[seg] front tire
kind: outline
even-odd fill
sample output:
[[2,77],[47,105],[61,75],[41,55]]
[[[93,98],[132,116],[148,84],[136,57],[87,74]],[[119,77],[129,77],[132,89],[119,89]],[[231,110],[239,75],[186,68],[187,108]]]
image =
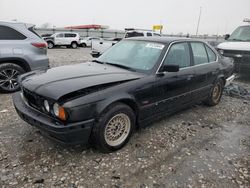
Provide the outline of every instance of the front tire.
[[4,93],[9,93],[13,92],[18,91],[20,87],[17,80],[18,76],[24,73],[25,73],[24,69],[21,67],[15,64],[11,63],[5,63],[0,65],[0,91]]
[[222,96],[224,87],[224,83],[222,79],[219,79],[219,81],[218,79],[212,88],[209,94],[209,96],[207,100],[204,102],[209,106],[213,106],[217,105],[220,101]]
[[135,126],[135,115],[133,110],[128,106],[122,103],[117,103],[115,104],[110,106],[103,114],[99,119],[98,123],[95,126],[92,133],[91,137],[92,141],[96,147],[98,149],[102,152],[107,153],[121,149],[129,140],[134,130]]
[[54,43],[52,42],[47,42],[48,46],[49,50],[50,49],[54,48]]

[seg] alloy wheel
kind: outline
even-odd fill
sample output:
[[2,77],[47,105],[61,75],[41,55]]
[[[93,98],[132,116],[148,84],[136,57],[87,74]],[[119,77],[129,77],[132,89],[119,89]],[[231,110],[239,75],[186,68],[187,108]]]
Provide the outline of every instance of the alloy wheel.
[[131,123],[130,119],[127,115],[123,113],[119,113],[111,118],[110,120],[107,124],[105,128],[104,136],[106,141],[108,145],[113,146],[117,146],[121,144],[125,141],[128,136],[130,132],[131,127]]
[[18,75],[20,75],[20,72],[18,70],[12,69],[5,69],[0,71],[0,87],[4,89],[5,90],[11,91],[15,90],[19,87],[17,79]]

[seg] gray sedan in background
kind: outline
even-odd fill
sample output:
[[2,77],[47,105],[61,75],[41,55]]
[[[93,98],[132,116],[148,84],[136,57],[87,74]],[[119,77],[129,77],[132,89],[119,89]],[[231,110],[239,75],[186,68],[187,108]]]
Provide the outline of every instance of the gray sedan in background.
[[17,81],[17,77],[21,74],[30,71],[41,69],[47,69],[49,66],[49,60],[47,56],[47,44],[33,29],[33,25],[15,22],[10,22],[0,21],[0,92],[14,92],[18,90],[19,86]]

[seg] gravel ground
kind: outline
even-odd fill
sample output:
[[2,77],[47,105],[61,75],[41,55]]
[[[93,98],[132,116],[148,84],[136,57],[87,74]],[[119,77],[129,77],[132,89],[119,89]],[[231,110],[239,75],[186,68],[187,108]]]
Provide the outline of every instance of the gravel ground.
[[[171,187],[250,187],[250,101],[223,96],[220,104],[214,107],[209,107],[199,104],[159,121],[144,129],[138,130],[133,136],[128,144],[120,151],[109,154],[101,154],[95,149],[78,146],[69,148],[58,144],[42,136],[40,132],[23,121],[16,114],[12,104],[11,95],[1,94],[0,100],[0,187],[64,187],[68,188],[95,187],[137,187],[141,188],[152,187],[158,188]],[[51,49],[48,53],[52,67],[67,64],[78,63],[90,59],[89,49]],[[249,86],[248,82],[244,81],[244,85]]]

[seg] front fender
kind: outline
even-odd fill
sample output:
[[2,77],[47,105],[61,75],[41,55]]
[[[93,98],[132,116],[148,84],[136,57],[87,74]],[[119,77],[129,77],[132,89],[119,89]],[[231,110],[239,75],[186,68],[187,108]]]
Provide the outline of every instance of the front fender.
[[[127,93],[123,93],[121,94],[115,95],[114,97],[105,99],[106,100],[100,101],[101,102],[97,103],[96,108],[96,113],[98,116],[104,112],[105,110],[106,109],[111,105],[117,102],[123,102],[130,106],[132,109],[136,109],[138,108],[138,104],[137,104],[135,99],[134,96],[131,95]],[[131,106],[132,105],[134,106]]]

